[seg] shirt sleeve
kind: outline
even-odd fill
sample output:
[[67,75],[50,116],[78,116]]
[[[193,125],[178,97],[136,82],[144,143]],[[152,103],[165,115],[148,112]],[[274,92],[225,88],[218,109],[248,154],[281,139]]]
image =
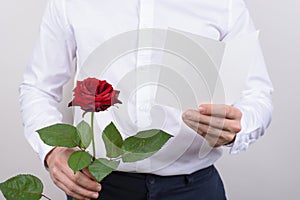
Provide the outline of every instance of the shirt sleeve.
[[[242,113],[242,118],[241,122],[242,130],[237,135],[235,141],[231,146],[230,154],[238,153],[247,149],[251,143],[255,141],[264,134],[271,121],[271,117],[273,108],[271,96],[273,91],[273,87],[266,68],[262,51],[259,43],[256,44],[256,55],[250,68],[246,83],[246,88],[243,92],[242,97],[232,105],[239,109]],[[237,37],[240,37],[246,34],[256,31],[255,26],[254,26],[248,10],[243,0],[232,0],[230,5],[229,14],[228,30],[223,39],[225,42]]]
[[22,83],[19,88],[19,97],[21,114],[23,121],[25,137],[33,148],[35,152],[39,154],[41,161],[44,162],[45,157],[53,148],[43,143],[36,130],[46,126],[61,122],[62,120],[62,115],[58,109],[58,105],[62,98],[62,86],[70,79],[72,70],[72,61],[75,56],[76,46],[73,38],[71,29],[67,22],[63,0],[49,0],[40,27],[39,36],[37,41],[30,61],[25,70]]

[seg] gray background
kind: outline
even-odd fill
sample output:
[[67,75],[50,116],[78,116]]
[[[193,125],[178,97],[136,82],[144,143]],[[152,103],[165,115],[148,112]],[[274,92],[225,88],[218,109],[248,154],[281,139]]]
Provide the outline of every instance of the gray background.
[[[298,153],[298,141],[300,141],[298,114],[300,112],[299,77],[300,71],[299,67],[300,59],[299,53],[300,43],[300,2],[296,0],[275,1],[247,0],[249,8],[256,25],[261,31],[261,41],[269,71],[275,87],[274,98],[274,109],[273,121],[265,136],[253,145],[247,152],[236,155],[230,155],[225,151],[224,156],[216,163],[224,180],[229,200],[264,200],[268,199],[277,200],[281,199],[290,200],[299,199],[300,193],[299,186],[300,172],[300,161]],[[35,154],[23,137],[22,123],[19,115],[18,90],[24,68],[30,57],[37,34],[39,25],[46,1],[20,0],[11,0],[7,1],[1,0],[0,13],[0,46],[1,86],[0,113],[1,117],[0,124],[1,129],[0,150],[0,182],[19,173],[31,173],[41,178],[45,186],[45,193],[54,200],[64,200],[64,194],[53,185],[48,175]],[[70,98],[70,92],[66,92],[67,96],[63,103],[63,109]],[[70,117],[70,113],[66,113],[66,119]]]

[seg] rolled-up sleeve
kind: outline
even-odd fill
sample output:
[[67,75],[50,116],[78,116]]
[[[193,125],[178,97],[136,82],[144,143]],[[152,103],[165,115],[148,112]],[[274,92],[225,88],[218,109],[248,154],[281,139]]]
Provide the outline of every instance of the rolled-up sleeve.
[[[246,87],[240,99],[232,105],[236,107],[243,113],[241,122],[242,130],[237,135],[235,141],[231,146],[230,153],[237,153],[241,151],[245,151],[249,146],[252,143],[265,133],[266,128],[268,127],[271,121],[272,112],[273,108],[272,103],[272,98],[273,86],[269,77],[261,48],[259,43],[256,44],[256,54],[249,71],[248,77],[246,83]],[[230,40],[250,33],[256,30],[248,11],[248,10],[243,0],[232,0],[230,5],[229,16],[228,30],[223,39],[225,42]]]
[[25,137],[33,148],[39,155],[40,159],[44,162],[45,157],[52,148],[41,141],[36,131],[40,128],[62,121],[62,115],[58,109],[58,105],[62,98],[62,89],[64,84],[70,79],[72,70],[72,61],[75,56],[76,47],[71,28],[68,24],[66,16],[64,0],[50,0],[47,5],[41,24],[38,38],[30,61],[26,67],[23,78],[23,81],[19,88],[20,95],[19,98],[21,111],[21,115],[23,120]]

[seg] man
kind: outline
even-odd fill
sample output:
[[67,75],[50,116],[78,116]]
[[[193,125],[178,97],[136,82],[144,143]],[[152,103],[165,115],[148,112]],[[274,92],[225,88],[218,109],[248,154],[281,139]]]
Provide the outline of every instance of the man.
[[[125,0],[121,1],[113,0],[107,2],[92,0],[50,0],[41,24],[39,39],[33,53],[32,59],[26,69],[23,82],[20,87],[20,94],[21,110],[24,122],[26,138],[48,168],[51,177],[54,183],[70,196],[79,199],[149,199],[198,199],[221,200],[226,198],[222,182],[213,164],[221,155],[220,146],[229,145],[233,154],[247,149],[249,145],[261,136],[270,123],[272,110],[271,95],[273,88],[267,73],[262,54],[259,48],[247,79],[246,88],[241,98],[232,105],[201,104],[198,108],[185,111],[182,115],[183,122],[192,129],[185,131],[197,136],[180,156],[163,166],[150,170],[143,170],[146,163],[137,163],[132,166],[121,165],[118,171],[110,175],[99,185],[86,170],[74,174],[67,164],[68,157],[75,150],[61,147],[52,148],[44,144],[35,132],[39,128],[56,123],[61,122],[62,116],[57,107],[62,97],[62,87],[69,79],[71,75],[72,60],[77,57],[77,75],[84,62],[93,51],[104,42],[114,36],[125,32],[139,29],[152,28],[166,29],[170,27],[200,35],[209,38],[225,42],[245,35],[255,30],[245,4],[242,0],[190,0],[186,1],[178,0]],[[203,141],[214,147],[205,157],[198,157]],[[165,148],[170,152],[176,150],[167,144]],[[142,55],[138,60],[143,61]],[[159,161],[152,161],[154,165]]]

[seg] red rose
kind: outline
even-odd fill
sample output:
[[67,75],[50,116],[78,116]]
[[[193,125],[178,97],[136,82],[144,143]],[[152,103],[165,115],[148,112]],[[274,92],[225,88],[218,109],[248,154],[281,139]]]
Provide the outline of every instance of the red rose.
[[123,103],[118,99],[119,93],[119,91],[113,89],[112,85],[108,83],[105,81],[99,80],[95,78],[88,78],[82,81],[77,81],[77,84],[74,90],[74,99],[67,105],[70,106],[80,106],[82,110],[89,112],[96,112],[103,111],[107,109],[111,106],[117,103]]

